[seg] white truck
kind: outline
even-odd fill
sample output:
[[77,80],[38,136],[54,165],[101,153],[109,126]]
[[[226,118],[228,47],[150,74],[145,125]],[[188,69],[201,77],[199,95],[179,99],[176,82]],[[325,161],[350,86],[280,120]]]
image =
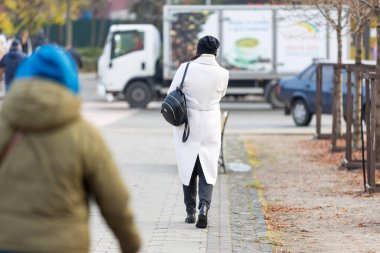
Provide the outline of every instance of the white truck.
[[[110,29],[103,53],[98,62],[98,92],[109,100],[116,98],[124,98],[131,107],[146,107],[149,102],[165,95],[177,68],[181,63],[189,60],[195,53],[197,40],[206,35],[216,36],[221,41],[221,46],[218,52],[217,59],[221,65],[230,71],[230,79],[227,95],[238,96],[254,94],[263,94],[268,102],[274,107],[280,107],[283,103],[277,99],[276,88],[280,78],[296,74],[315,59],[327,59],[334,60],[337,54],[336,37],[317,10],[307,7],[295,10],[285,6],[255,5],[250,6],[208,5],[196,6],[166,5],[163,11],[163,36],[161,41],[159,32],[154,26],[146,24],[135,24],[113,25]],[[349,36],[348,31],[343,39],[343,58],[346,59],[348,55]]]

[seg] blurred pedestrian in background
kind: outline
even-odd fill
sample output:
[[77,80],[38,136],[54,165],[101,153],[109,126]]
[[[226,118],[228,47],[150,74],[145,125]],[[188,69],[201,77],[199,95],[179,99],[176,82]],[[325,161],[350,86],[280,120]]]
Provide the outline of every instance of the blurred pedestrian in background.
[[17,73],[11,90],[4,100],[0,113],[0,154],[0,169],[0,252],[89,252],[89,198],[93,196],[109,226],[117,237],[123,253],[136,253],[140,246],[140,241],[129,204],[129,196],[109,151],[97,130],[81,117],[80,108],[78,74],[73,61],[65,50],[56,46],[44,45],[22,63]]
[[11,86],[11,83],[14,78],[17,69],[20,64],[27,56],[21,50],[21,46],[19,40],[15,39],[12,43],[9,52],[7,53],[1,58],[0,63],[0,81],[1,79],[2,73],[5,72],[4,77],[5,75],[5,90],[7,94]]
[[46,44],[47,43],[46,40],[45,33],[43,29],[39,29],[35,37],[34,36],[33,46],[32,44],[33,48],[33,52],[34,51],[39,47]]
[[21,46],[22,50],[26,55],[30,55],[32,52],[32,45],[31,40],[29,34],[30,33],[26,30],[24,29],[19,32],[20,33],[16,36],[16,40],[17,39],[21,42]]
[[[205,36],[198,41],[196,54],[189,65],[187,74],[185,78],[183,91],[186,96],[188,111],[188,119],[191,132],[187,141],[182,143],[182,138],[184,130],[184,125],[174,128],[174,137],[179,175],[183,184],[184,200],[186,207],[187,216],[184,222],[191,223],[195,223],[197,186],[197,175],[199,178],[199,202],[198,206],[199,212],[198,219],[196,225],[199,228],[207,228],[208,211],[211,203],[213,186],[216,182],[218,167],[218,161],[221,144],[221,115],[219,102],[226,93],[228,83],[229,75],[228,71],[220,66],[215,59],[220,42],[212,36]],[[170,88],[168,94],[176,89],[180,84],[185,71],[186,64],[181,64],[174,77]]]
[[0,29],[0,59],[5,55],[8,50],[7,41],[7,39],[1,28]]
[[14,39],[16,39],[16,36],[14,35],[10,35],[8,38],[6,44],[7,42],[7,49],[9,50],[11,47],[11,45]]
[[[0,60],[1,60],[3,56],[7,53],[9,47],[8,46],[7,39],[3,32],[1,28],[0,29]],[[4,85],[3,78],[3,70],[2,72],[0,68],[0,94],[2,93],[3,89],[3,83]]]

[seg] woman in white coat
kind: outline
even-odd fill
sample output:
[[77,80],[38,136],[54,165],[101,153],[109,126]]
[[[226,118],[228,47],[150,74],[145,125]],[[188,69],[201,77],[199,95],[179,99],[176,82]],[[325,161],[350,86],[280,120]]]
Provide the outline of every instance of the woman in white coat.
[[[218,169],[218,160],[221,143],[221,125],[220,121],[221,115],[219,102],[226,92],[229,76],[228,71],[220,66],[215,59],[220,42],[212,36],[205,36],[199,40],[196,53],[189,65],[187,73],[185,78],[183,91],[186,97],[188,110],[188,117],[190,129],[190,134],[187,142],[182,142],[184,126],[174,127],[174,139],[179,175],[183,184],[184,200],[186,207],[187,216],[184,222],[191,223],[195,223],[196,217],[197,176],[199,177],[199,202],[198,206],[199,212],[198,218],[196,226],[199,228],[207,228],[207,215],[211,202],[213,186],[216,182]],[[185,71],[186,63],[182,63],[174,77],[168,93],[174,90],[179,86]]]

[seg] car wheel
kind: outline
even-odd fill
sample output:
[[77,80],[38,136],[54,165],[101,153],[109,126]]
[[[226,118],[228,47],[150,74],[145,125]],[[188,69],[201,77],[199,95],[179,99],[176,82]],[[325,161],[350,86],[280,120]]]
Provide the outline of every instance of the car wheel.
[[278,84],[274,85],[269,85],[268,90],[266,95],[267,101],[268,102],[272,105],[271,106],[273,109],[282,108],[285,106],[285,103],[279,99],[277,92],[278,86]]
[[310,113],[304,100],[300,99],[298,99],[292,103],[291,109],[291,113],[294,121],[297,126],[308,126],[310,123],[312,118],[312,114]]
[[131,83],[127,86],[127,87],[125,91],[125,98],[128,103],[131,106],[129,107],[146,108],[149,102],[150,102],[152,98],[152,94],[151,90],[147,84],[145,82],[141,81],[136,81]]

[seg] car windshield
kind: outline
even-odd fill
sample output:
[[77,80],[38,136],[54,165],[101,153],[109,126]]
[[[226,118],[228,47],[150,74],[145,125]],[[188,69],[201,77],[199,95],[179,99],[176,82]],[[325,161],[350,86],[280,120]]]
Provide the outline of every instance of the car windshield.
[[298,75],[299,79],[304,80],[315,80],[315,65],[313,64],[311,65],[302,72],[300,72],[302,73]]

